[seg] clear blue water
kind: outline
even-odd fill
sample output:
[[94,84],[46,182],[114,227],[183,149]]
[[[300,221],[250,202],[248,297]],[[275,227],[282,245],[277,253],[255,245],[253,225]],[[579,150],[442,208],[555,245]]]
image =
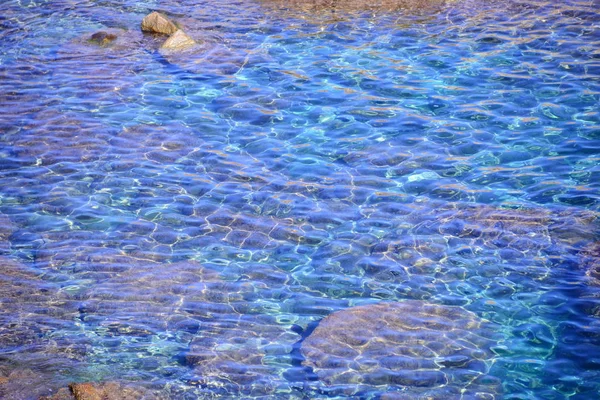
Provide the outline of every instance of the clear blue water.
[[[460,1],[425,9],[396,9],[393,5],[327,4],[249,0],[164,1],[2,0],[0,14],[0,376],[17,376],[15,371],[34,371],[0,385],[0,397],[33,400],[76,381],[117,381],[141,386],[172,399],[219,398],[388,398],[405,393],[409,398],[600,399],[600,234],[600,4],[596,1]],[[408,301],[445,307],[478,320],[494,333],[489,355],[476,370],[462,370],[462,378],[439,384],[384,381],[344,384],[323,379],[301,348],[325,316],[376,303]],[[162,39],[139,32],[140,19],[154,9],[166,12],[202,45],[179,55],[157,51]],[[87,43],[90,34],[107,28],[119,33],[116,44],[103,48]],[[376,326],[364,326],[366,337],[380,335]],[[436,342],[445,343],[447,334],[432,330]]]

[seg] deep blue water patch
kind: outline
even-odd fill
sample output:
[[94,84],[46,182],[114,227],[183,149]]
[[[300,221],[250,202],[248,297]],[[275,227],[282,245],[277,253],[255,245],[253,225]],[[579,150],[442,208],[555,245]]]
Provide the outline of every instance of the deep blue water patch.
[[[144,386],[168,398],[402,398],[476,382],[475,394],[465,388],[463,398],[540,399],[592,399],[600,397],[600,243],[598,215],[600,208],[600,15],[597,1],[453,1],[423,8],[395,7],[393,1],[335,3],[268,0],[165,2],[143,1],[6,1],[0,5],[0,373],[0,396],[24,400],[50,394],[74,381],[116,381]],[[448,382],[420,358],[373,357],[395,363],[393,375],[386,365],[363,382],[349,357],[340,356],[324,368],[348,368],[352,382],[320,380],[301,354],[301,346],[326,316],[358,306],[401,301],[421,302],[468,315],[494,329],[494,343],[475,368],[462,370]],[[155,9],[167,13],[201,45],[176,55],[158,50],[162,38],[140,33],[141,18]],[[95,32],[109,29],[119,34],[116,43],[102,48],[86,41]],[[464,355],[436,358],[439,370],[463,363]],[[436,379],[407,379],[397,365],[407,362],[407,369]],[[442,321],[424,320],[432,330]]]

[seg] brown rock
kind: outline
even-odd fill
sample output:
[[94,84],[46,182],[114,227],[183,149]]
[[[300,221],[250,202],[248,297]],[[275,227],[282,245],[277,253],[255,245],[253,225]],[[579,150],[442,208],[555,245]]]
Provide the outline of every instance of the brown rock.
[[[459,307],[440,305],[419,301],[387,302],[353,307],[332,313],[321,321],[315,330],[302,343],[301,352],[305,359],[303,364],[312,368],[322,382],[329,386],[343,387],[362,384],[372,386],[390,385],[390,389],[402,389],[404,398],[460,398],[463,394],[471,396],[480,393],[496,394],[500,389],[494,384],[487,385],[471,382],[467,388],[458,378],[466,371],[475,371],[483,375],[487,373],[487,362],[494,357],[490,349],[498,338],[494,325]],[[387,398],[396,398],[391,394]]]
[[9,379],[6,377],[0,377],[0,385],[2,385],[8,383]]
[[178,30],[177,26],[164,15],[164,14],[156,12],[152,12],[143,19],[141,26],[142,31],[160,33],[170,35],[174,33]]
[[278,12],[285,10],[286,13],[300,13],[306,19],[310,21],[325,17],[327,18],[336,17],[343,20],[352,18],[352,13],[364,11],[377,12],[385,12],[400,11],[406,14],[424,14],[429,15],[435,12],[442,10],[445,5],[454,3],[458,0],[260,0],[261,4]]
[[60,390],[53,395],[49,396],[43,396],[38,399],[40,400],[73,400],[74,398],[73,394],[71,393],[69,389],[65,388],[61,388]]
[[103,396],[102,395],[104,390],[96,388],[92,383],[81,383],[77,384],[70,384],[69,386],[76,400],[102,400]]
[[[85,383],[73,383],[68,386],[70,388],[75,400],[139,400],[143,399],[148,400],[159,400],[161,397],[141,387],[131,387],[120,384],[116,382],[95,383],[87,382]],[[63,398],[51,398],[48,400],[63,400]]]
[[[104,56],[107,51],[121,53],[125,57],[134,57],[135,51],[146,44],[154,42],[155,38],[144,35],[141,31],[107,27],[92,33],[88,32],[67,42],[57,50],[57,56],[82,57],[100,55]],[[122,59],[117,57],[114,64],[109,60],[94,70],[93,78],[86,76],[87,87],[95,91],[105,91],[114,89],[114,82],[108,82],[107,76],[111,76],[115,69],[120,70],[122,66]],[[42,161],[44,165],[52,163],[63,152],[67,151],[70,157],[84,157],[89,158],[89,152],[97,147],[98,142],[88,141],[84,143],[79,142],[66,146],[62,146],[59,151],[52,145],[43,152]],[[52,196],[52,200],[42,203],[44,211],[56,214],[62,212],[61,205],[68,207],[70,203],[63,197]],[[58,129],[61,134],[68,135],[76,121],[71,119],[59,128],[55,127],[51,129]],[[28,153],[38,153],[42,149],[29,144],[27,148]],[[55,188],[52,192],[57,194],[63,189]]]
[[167,49],[181,49],[191,47],[197,43],[185,33],[181,30],[178,30],[170,36],[163,44],[160,48]]
[[115,34],[106,32],[104,31],[100,31],[95,33],[90,37],[89,42],[95,44],[102,46],[106,46],[113,42],[118,38]]

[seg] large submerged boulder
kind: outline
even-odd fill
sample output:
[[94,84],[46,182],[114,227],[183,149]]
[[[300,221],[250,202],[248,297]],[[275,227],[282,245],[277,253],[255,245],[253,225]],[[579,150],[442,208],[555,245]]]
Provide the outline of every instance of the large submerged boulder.
[[312,334],[305,339],[301,347],[301,352],[305,359],[303,364],[311,368],[325,385],[339,390],[346,395],[361,395],[362,391],[381,390],[391,399],[401,394],[407,398],[457,398],[465,394],[481,396],[473,398],[492,399],[500,392],[498,382],[486,376],[493,354],[489,348],[496,343],[497,335],[492,324],[459,307],[438,305],[420,301],[405,301],[360,306],[336,312],[322,320]]

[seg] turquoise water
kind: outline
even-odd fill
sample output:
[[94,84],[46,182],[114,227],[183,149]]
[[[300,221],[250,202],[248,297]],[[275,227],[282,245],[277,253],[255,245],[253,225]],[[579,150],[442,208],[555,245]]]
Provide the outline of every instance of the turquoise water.
[[[4,1],[0,7],[0,375],[10,379],[0,386],[0,398],[36,399],[78,381],[115,381],[135,385],[172,399],[219,398],[335,398],[538,399],[600,399],[600,11],[598,1],[459,1],[422,8],[397,8],[393,2],[288,2],[269,0],[214,1]],[[364,316],[353,351],[364,336],[382,344],[385,355],[319,353],[319,335],[344,335],[343,317],[380,303],[397,303],[406,320],[394,329],[419,328],[410,340],[466,349],[478,362],[428,356],[414,349],[410,360],[381,358],[398,350],[378,322]],[[139,32],[141,18],[156,9],[178,21],[201,46],[175,55],[157,50],[164,39]],[[117,43],[103,48],[86,42],[92,33],[108,29],[118,33]],[[353,372],[350,381],[329,377],[332,366]],[[472,322],[451,325],[437,314]],[[421,314],[424,306],[440,311],[433,316]]]

